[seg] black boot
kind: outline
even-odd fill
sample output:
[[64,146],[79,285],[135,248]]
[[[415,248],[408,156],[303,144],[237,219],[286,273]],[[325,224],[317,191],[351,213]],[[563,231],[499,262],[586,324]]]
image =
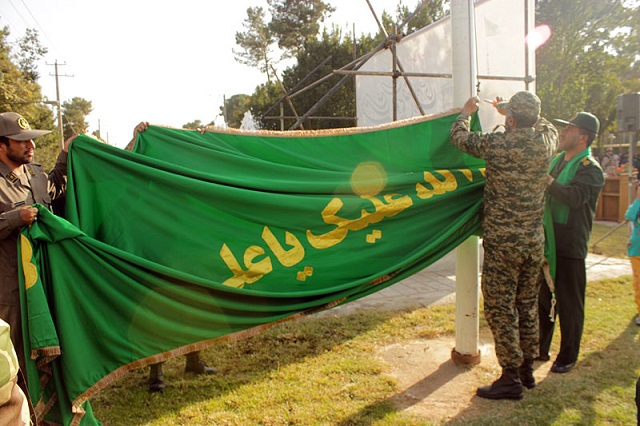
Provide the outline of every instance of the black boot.
[[518,400],[523,398],[523,388],[521,380],[520,380],[517,368],[504,368],[501,377],[494,382],[489,386],[479,387],[477,390],[477,395],[484,398],[493,399],[511,399]]
[[216,368],[208,366],[200,360],[199,352],[192,352],[194,353],[187,354],[186,357],[185,373],[204,374],[213,374],[217,372]]
[[535,379],[533,375],[533,359],[524,359],[523,364],[518,368],[519,375],[522,385],[528,389],[532,389],[536,386]]
[[150,365],[150,373],[148,387],[149,392],[163,392],[166,387],[166,385],[163,379],[164,379],[162,368],[163,363],[158,363]]

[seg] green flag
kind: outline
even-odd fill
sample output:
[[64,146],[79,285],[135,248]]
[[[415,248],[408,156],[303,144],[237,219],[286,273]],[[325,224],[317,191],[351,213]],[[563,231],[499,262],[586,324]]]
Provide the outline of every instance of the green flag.
[[[343,129],[324,132],[200,132],[152,126],[140,135],[133,152],[123,151],[80,135],[70,148],[66,221],[41,209],[39,220],[22,234],[33,267],[25,276],[30,352],[50,356],[53,378],[40,392],[44,406],[52,393],[68,408],[49,410],[77,420],[90,411],[87,400],[129,370],[207,347],[215,340],[255,333],[280,322],[366,296],[413,274],[445,255],[479,229],[485,164],[456,150],[449,142],[449,131],[454,115],[371,129]],[[37,374],[30,374],[30,386],[40,387]]]

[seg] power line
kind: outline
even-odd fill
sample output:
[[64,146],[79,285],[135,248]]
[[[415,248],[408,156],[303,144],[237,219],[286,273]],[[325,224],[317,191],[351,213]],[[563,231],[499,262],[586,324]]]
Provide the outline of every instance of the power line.
[[[35,22],[35,26],[39,33],[43,35],[52,49],[57,52],[60,52],[54,43],[25,2],[21,0],[22,5],[26,10],[30,16],[32,21],[29,20],[14,3],[13,0],[9,0],[9,3],[12,7],[19,19],[23,22],[25,29],[33,28],[34,26],[31,22]],[[11,27],[15,37],[18,33],[19,27],[15,22],[11,23],[7,14],[1,16],[9,22],[9,26]]]
[[29,25],[24,17],[15,5],[14,5],[12,0],[9,0],[9,2],[15,11],[16,13],[24,23],[27,28]]
[[31,11],[29,7],[27,5],[24,0],[21,0],[21,2],[32,18],[35,23],[42,33],[47,39],[51,44],[54,50],[59,51],[51,39],[47,34],[44,29]]

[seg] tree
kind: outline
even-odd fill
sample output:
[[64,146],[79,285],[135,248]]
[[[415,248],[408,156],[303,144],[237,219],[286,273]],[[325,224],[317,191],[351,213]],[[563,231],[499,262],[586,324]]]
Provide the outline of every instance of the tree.
[[[353,42],[347,38],[343,38],[340,30],[335,27],[324,30],[320,38],[311,38],[307,40],[296,56],[296,64],[283,71],[282,82],[289,92],[301,82],[300,89],[322,77],[331,75],[334,70],[342,67],[353,60]],[[355,100],[353,84],[343,84],[331,98],[330,102],[321,106],[312,116],[335,117],[335,119],[309,119],[304,124],[304,129],[312,129],[346,127],[353,125],[355,113]],[[258,119],[263,116],[278,116],[281,110],[276,104],[284,95],[279,85],[274,83],[259,86],[251,97],[251,113]],[[339,75],[333,75],[317,85],[305,91],[303,95],[290,99],[300,117],[305,113],[343,78]],[[373,40],[370,36],[363,36],[356,42],[356,50],[367,51],[372,48]],[[262,129],[280,129],[280,123],[277,119],[262,120]],[[282,102],[284,116],[292,117],[295,115],[288,102]],[[289,128],[295,123],[295,119],[289,117],[285,122],[285,128]]]
[[[53,113],[42,101],[41,88],[37,82],[32,79],[33,75],[27,75],[14,63],[11,47],[8,38],[10,34],[9,29],[5,27],[0,29],[0,112],[12,111],[23,115],[33,128],[52,130],[50,134],[37,138],[36,161],[42,164],[46,171],[52,169],[60,149],[60,140],[54,124]],[[34,31],[31,35],[31,40],[37,45],[37,35]]]
[[265,13],[262,7],[251,7],[247,9],[247,18],[243,21],[244,32],[236,32],[235,37],[236,43],[242,50],[233,49],[236,61],[243,64],[256,68],[267,75],[267,80],[270,81],[271,50],[270,47],[274,40],[269,27],[265,22]]
[[279,48],[283,50],[285,57],[291,57],[296,55],[302,47],[304,43],[318,35],[320,31],[320,23],[332,13],[336,9],[320,0],[267,0],[272,18],[268,28],[277,40]]
[[[274,106],[275,102],[279,99],[282,94],[282,91],[276,82],[269,81],[265,83],[257,86],[250,98],[251,114],[258,120],[270,108]],[[268,120],[263,120],[259,123],[261,128],[267,130],[280,130],[279,125],[276,121]]]
[[547,117],[569,118],[581,110],[593,112],[600,120],[602,129],[612,129],[615,119],[616,97],[629,89],[638,90],[638,61],[636,56],[638,45],[637,25],[640,8],[637,4],[628,8],[623,0],[537,0],[536,23],[549,25],[553,31],[551,39],[537,51],[537,92],[542,101],[543,113]]
[[197,119],[192,122],[187,123],[182,126],[183,129],[197,130],[203,128],[204,126],[201,120]]
[[63,102],[63,114],[62,112],[64,127],[64,132],[63,132],[65,139],[74,135],[74,134],[87,133],[88,124],[85,120],[86,116],[90,114],[92,110],[92,102],[79,97],[75,97],[70,101]]
[[22,71],[23,75],[29,80],[33,82],[37,81],[39,77],[39,73],[37,71],[37,61],[42,58],[48,51],[48,49],[40,44],[38,37],[38,32],[34,29],[27,28],[25,32],[25,36],[18,41],[19,50],[16,55],[18,68]]
[[[282,82],[290,93],[294,87],[302,88],[323,77],[328,77],[319,84],[305,90],[303,95],[291,99],[296,111],[292,110],[288,102],[282,102],[283,115],[290,117],[304,115],[312,107],[344,77],[339,75],[331,75],[333,71],[353,61],[355,53],[351,34],[344,38],[339,28],[324,29],[320,36],[313,36],[313,26],[296,51],[296,64],[283,71]],[[330,101],[320,106],[304,124],[304,129],[312,129],[346,127],[353,125],[355,114],[355,96],[353,83],[347,81],[332,96]],[[265,84],[257,87],[250,100],[251,112],[258,119],[265,116],[278,116],[281,108],[276,104],[284,95],[278,84],[269,81]],[[445,15],[447,0],[424,0],[428,4],[418,12],[410,22],[416,27],[425,26]],[[356,52],[370,52],[384,37],[378,34],[377,36],[363,35],[355,43]],[[265,129],[280,129],[280,120],[263,119],[261,126]],[[398,21],[402,22],[412,13],[400,3],[398,7]],[[286,118],[284,128],[290,128],[295,122],[295,118]],[[274,37],[280,40],[279,29],[270,23]],[[382,19],[391,24],[391,19],[386,12]],[[279,1],[282,6],[293,2]],[[311,117],[332,117],[325,119],[315,119]],[[270,0],[269,4],[275,6],[275,0]],[[324,65],[311,74],[320,64]],[[424,4],[418,3],[415,10]],[[329,57],[331,61],[325,62]]]
[[250,108],[250,96],[243,94],[236,94],[226,100],[225,107],[220,109],[224,117],[226,125],[233,128],[240,128],[244,115]]
[[[450,0],[426,0],[418,1],[415,7],[411,9],[403,4],[402,0],[400,0],[396,9],[396,24],[400,25],[407,20],[406,26],[397,30],[405,34],[409,34],[430,24],[444,17],[447,14],[446,7]],[[385,24],[388,34],[393,29],[393,25]],[[411,16],[415,13],[415,16]]]
[[[236,44],[241,48],[233,50],[236,61],[257,68],[267,75],[267,80],[271,82],[271,65],[282,59],[292,57],[298,53],[305,41],[318,35],[320,28],[320,24],[334,9],[329,5],[320,0],[267,0],[269,7],[269,12],[272,18],[270,22],[266,22],[266,13],[262,7],[251,7],[247,9],[247,18],[243,21],[244,32],[236,32]],[[281,50],[281,57],[277,60],[272,58],[275,43]]]

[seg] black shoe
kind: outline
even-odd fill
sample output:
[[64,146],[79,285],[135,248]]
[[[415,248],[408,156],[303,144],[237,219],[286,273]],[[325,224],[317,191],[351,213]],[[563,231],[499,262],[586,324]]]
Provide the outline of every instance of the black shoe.
[[567,363],[561,363],[557,361],[555,361],[552,366],[551,368],[551,372],[557,373],[561,373],[560,374],[569,372],[575,365],[575,362]]
[[203,374],[215,374],[218,370],[214,367],[208,366],[201,361],[199,354],[199,352],[189,354],[186,356],[185,373],[193,373],[198,375]]
[[152,393],[162,392],[165,390],[166,386],[162,369],[163,365],[162,363],[158,363],[150,365],[150,372],[148,386],[148,391]]
[[151,393],[160,393],[164,391],[166,387],[166,385],[163,379],[161,378],[155,378],[157,379],[152,379],[149,381],[148,390]]
[[536,385],[535,379],[533,373],[533,359],[527,360],[525,359],[522,365],[518,368],[519,376],[523,386],[529,389],[533,389]]
[[519,400],[523,398],[523,386],[519,377],[518,368],[512,368],[509,369],[505,368],[500,378],[498,379],[489,386],[479,387],[477,390],[477,395],[483,398],[499,400],[497,399],[506,399]]
[[537,361],[540,361],[545,362],[550,360],[550,354],[548,353],[544,354],[541,354],[533,360]]
[[197,375],[204,374],[214,374],[218,372],[217,368],[209,366],[201,362],[197,364],[185,365],[185,373],[193,373]]

